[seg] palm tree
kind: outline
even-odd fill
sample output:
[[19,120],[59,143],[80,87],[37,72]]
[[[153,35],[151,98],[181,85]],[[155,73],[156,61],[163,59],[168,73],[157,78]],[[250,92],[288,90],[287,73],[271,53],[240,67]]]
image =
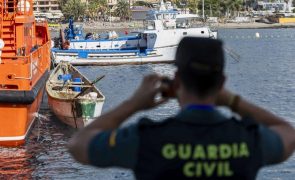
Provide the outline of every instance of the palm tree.
[[64,7],[67,2],[67,0],[59,0],[58,2],[59,6],[61,9],[62,11]]
[[[203,8],[201,7],[202,5],[202,3],[200,3],[200,0],[189,0],[185,3],[189,3],[185,5],[189,8],[190,12],[197,13],[197,9]],[[184,3],[183,1],[182,4]]]
[[130,7],[128,2],[123,0],[119,0],[116,6],[116,9],[114,13],[116,17],[117,16],[121,18],[122,21],[122,19],[126,20],[130,18]]
[[243,1],[241,0],[225,0],[220,2],[220,10],[224,16],[225,15],[226,17],[230,17],[232,15],[236,16],[236,14],[237,16],[242,7],[243,3]]
[[230,4],[229,3],[229,7],[234,16],[238,16],[239,14],[239,12],[242,8],[243,1],[241,0],[232,0]]
[[88,10],[89,12],[90,17],[95,18],[97,17],[98,13],[105,14],[105,13],[107,9],[107,1],[105,0],[89,0]]
[[145,1],[135,1],[137,2],[133,3],[133,6],[143,6],[150,7],[150,8],[154,6],[150,3]]
[[63,9],[63,13],[66,18],[70,18],[71,17],[75,20],[76,20],[84,15],[86,10],[86,5],[85,3],[81,3],[81,1],[79,0],[68,0],[66,4],[64,5]]

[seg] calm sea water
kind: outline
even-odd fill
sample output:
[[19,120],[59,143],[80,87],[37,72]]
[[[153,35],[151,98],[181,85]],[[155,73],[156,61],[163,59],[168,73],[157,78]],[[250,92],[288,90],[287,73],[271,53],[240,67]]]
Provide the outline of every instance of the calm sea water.
[[[227,81],[226,86],[251,101],[263,106],[277,114],[285,118],[295,126],[295,113],[294,109],[295,103],[295,64],[294,60],[295,54],[295,34],[294,29],[272,29],[246,30],[229,29],[227,30],[219,30],[219,38],[224,40],[226,47],[231,54],[238,54],[240,58],[234,59],[227,55],[227,63],[226,67]],[[0,179],[95,179],[110,180],[114,179],[131,180],[135,179],[132,172],[127,170],[114,168],[106,169],[100,169],[82,165],[75,162],[67,151],[66,145],[75,130],[59,122],[47,107],[47,97],[44,98],[40,113],[42,116],[35,124],[28,138],[28,142],[25,146],[17,148],[0,148]],[[90,80],[94,80],[97,76],[104,75],[106,77],[97,84],[106,97],[106,101],[102,111],[105,112],[112,108],[130,96],[139,84],[143,76],[155,72],[171,76],[175,69],[172,65],[149,65],[134,66],[128,65],[109,67],[78,67]],[[268,167],[261,170],[257,179],[294,179],[295,173],[295,155],[287,161],[279,165]],[[143,116],[148,116],[155,119],[159,119],[167,117],[172,114],[177,113],[178,109],[176,101],[172,101],[156,109],[134,115],[123,125],[136,122],[138,117]],[[254,38],[257,31],[260,35],[260,39]]]

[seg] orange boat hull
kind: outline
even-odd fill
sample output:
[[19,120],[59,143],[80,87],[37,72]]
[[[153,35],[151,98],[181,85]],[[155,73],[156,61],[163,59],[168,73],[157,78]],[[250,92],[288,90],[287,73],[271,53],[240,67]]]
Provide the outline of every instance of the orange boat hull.
[[32,104],[27,105],[13,104],[0,104],[0,146],[17,146],[21,145],[25,143],[25,139],[31,128],[36,118],[36,113],[38,112],[40,105],[42,101],[42,97],[45,90],[41,89],[38,94],[35,100]]
[[47,22],[36,22],[33,11],[33,0],[27,0],[24,2],[17,0],[10,0],[6,1],[0,1],[0,87],[0,146],[17,146],[23,144],[32,126],[40,106],[44,89],[45,82],[49,73],[48,71],[50,67],[50,46],[51,48],[50,34],[48,29]]

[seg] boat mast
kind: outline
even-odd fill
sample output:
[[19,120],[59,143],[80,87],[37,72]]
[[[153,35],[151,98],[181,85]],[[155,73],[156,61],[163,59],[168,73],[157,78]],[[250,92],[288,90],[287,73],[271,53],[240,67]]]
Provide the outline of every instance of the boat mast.
[[165,11],[166,9],[165,5],[163,1],[163,0],[160,1],[160,6],[159,10],[161,11]]
[[204,21],[205,19],[204,6],[204,0],[202,0],[202,15]]
[[110,19],[109,17],[110,26],[110,28],[112,24],[112,20],[111,7],[110,9]]

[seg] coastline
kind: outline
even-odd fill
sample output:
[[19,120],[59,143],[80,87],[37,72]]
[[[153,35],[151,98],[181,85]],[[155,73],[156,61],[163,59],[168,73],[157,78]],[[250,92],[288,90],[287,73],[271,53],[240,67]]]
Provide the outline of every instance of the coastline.
[[[106,32],[110,30],[121,31],[136,31],[142,29],[143,29],[144,25],[143,21],[129,21],[127,22],[85,22],[87,23],[77,22],[74,24],[79,25],[83,25],[84,31],[87,32],[95,32],[97,33]],[[207,24],[211,27],[215,29],[267,29],[286,28],[295,28],[295,23],[286,23],[282,24],[278,23],[268,24],[264,23],[253,22],[249,23],[215,23]],[[51,30],[54,31],[58,30],[61,28],[65,29],[68,25],[69,24],[61,24],[58,26],[52,27]]]

